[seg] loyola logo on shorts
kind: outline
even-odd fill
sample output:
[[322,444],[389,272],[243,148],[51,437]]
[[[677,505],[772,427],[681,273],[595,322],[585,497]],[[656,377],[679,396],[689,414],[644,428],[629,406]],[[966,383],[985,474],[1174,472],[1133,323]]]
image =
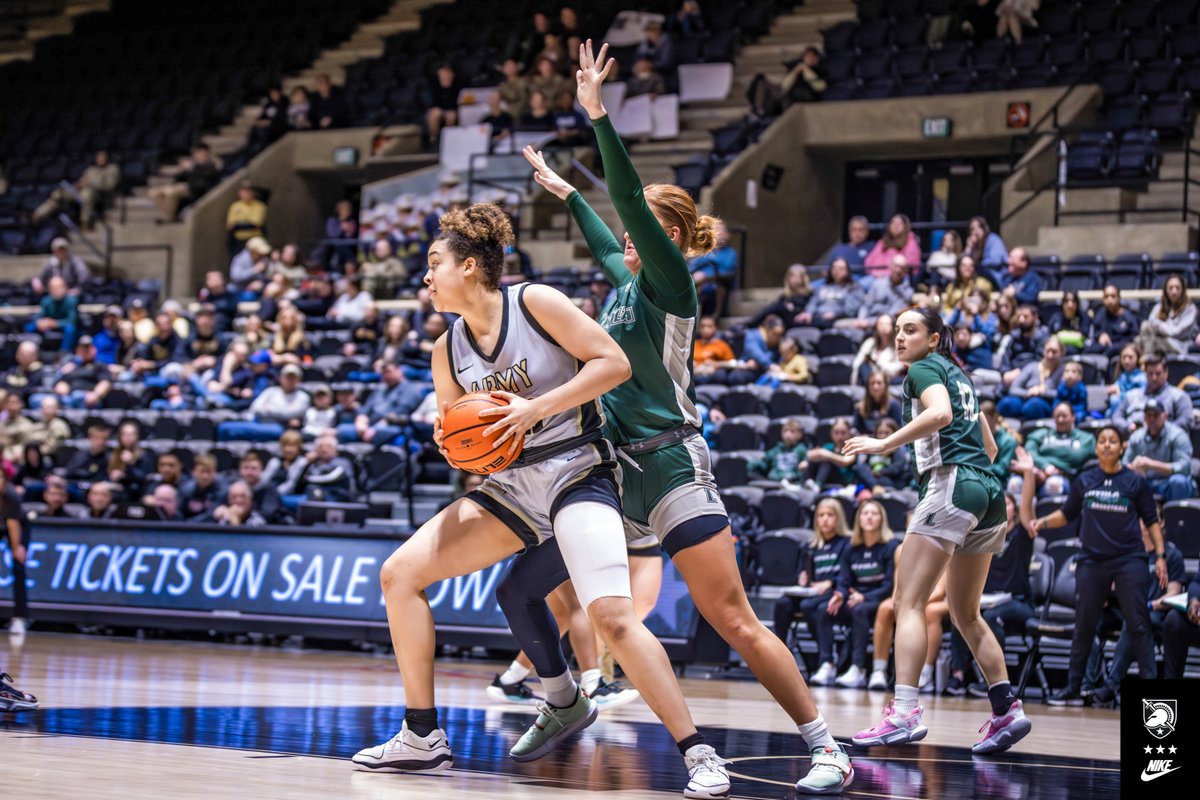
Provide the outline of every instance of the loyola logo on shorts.
[[1162,739],[1174,732],[1177,718],[1177,701],[1173,699],[1169,700],[1144,699],[1142,705],[1143,724],[1149,733],[1158,739]]

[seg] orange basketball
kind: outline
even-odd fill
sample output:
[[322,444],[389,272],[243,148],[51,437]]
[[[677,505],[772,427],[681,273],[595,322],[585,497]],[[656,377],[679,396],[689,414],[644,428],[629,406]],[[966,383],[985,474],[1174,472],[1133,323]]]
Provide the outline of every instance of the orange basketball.
[[484,431],[498,420],[493,417],[481,418],[478,413],[484,409],[507,405],[507,399],[493,397],[489,392],[474,392],[463,396],[450,406],[442,422],[443,430],[443,445],[453,466],[477,474],[490,474],[506,468],[520,453],[525,439],[522,433],[516,452],[509,455],[510,440],[506,440],[497,448],[494,443],[501,433],[485,436]]

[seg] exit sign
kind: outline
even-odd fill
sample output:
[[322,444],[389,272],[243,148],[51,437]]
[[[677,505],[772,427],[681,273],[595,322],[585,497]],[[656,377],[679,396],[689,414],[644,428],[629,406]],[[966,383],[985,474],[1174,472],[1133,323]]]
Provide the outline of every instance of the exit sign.
[[935,117],[933,118],[924,118],[922,125],[922,133],[925,138],[947,138],[951,136],[952,126],[952,122],[950,118],[942,117]]

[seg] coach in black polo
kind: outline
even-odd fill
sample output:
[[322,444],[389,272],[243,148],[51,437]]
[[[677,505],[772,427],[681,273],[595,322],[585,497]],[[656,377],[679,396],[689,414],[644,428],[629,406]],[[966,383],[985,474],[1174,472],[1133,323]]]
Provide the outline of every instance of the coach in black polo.
[[[1114,425],[1106,425],[1097,431],[1095,448],[1100,465],[1082,472],[1072,483],[1066,505],[1044,518],[1033,517],[1033,492],[1022,492],[1021,517],[1031,531],[1061,527],[1078,517],[1082,554],[1076,566],[1076,617],[1069,664],[1068,685],[1053,694],[1047,701],[1054,705],[1082,705],[1081,686],[1100,614],[1113,586],[1129,632],[1142,680],[1156,677],[1153,636],[1147,600],[1151,580],[1157,579],[1164,588],[1168,582],[1164,542],[1152,491],[1144,478],[1121,464],[1125,444],[1124,433]],[[1145,523],[1153,544],[1154,571],[1149,570],[1140,524]],[[1032,469],[1031,460],[1021,449],[1014,464],[1018,471]]]

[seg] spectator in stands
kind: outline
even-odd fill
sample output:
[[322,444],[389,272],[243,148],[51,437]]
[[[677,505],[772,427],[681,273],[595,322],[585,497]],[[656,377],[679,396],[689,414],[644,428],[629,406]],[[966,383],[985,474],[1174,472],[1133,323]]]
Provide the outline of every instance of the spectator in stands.
[[1053,408],[1053,428],[1041,427],[1030,433],[1024,445],[1034,465],[1033,476],[1046,495],[1065,495],[1072,481],[1088,461],[1094,456],[1095,440],[1091,433],[1077,428],[1075,415],[1069,403],[1061,402]]
[[508,48],[510,55],[510,60],[515,60],[526,69],[532,67],[536,56],[543,46],[545,35],[551,32],[551,21],[547,14],[541,11],[537,11],[532,14],[532,24],[515,40],[510,42]]
[[250,131],[248,142],[249,154],[255,155],[286,134],[289,102],[278,85],[268,88],[268,92],[260,108],[259,114]]
[[701,8],[698,0],[683,0],[678,11],[673,15],[668,17],[667,24],[669,31],[682,37],[695,37],[702,36],[708,29],[702,14]]
[[574,107],[574,93],[570,91],[562,91],[556,97],[556,103],[553,113],[554,138],[545,144],[546,148],[555,147],[570,148],[586,146],[591,142],[591,128],[584,116]]
[[504,78],[497,88],[497,94],[503,102],[505,108],[513,119],[519,119],[525,112],[528,100],[529,88],[527,80],[521,75],[521,66],[516,58],[508,58],[500,65]]
[[697,325],[697,336],[693,346],[694,377],[697,384],[729,384],[729,369],[736,363],[736,357],[728,342],[718,336],[716,319],[711,316],[702,316]]
[[988,280],[978,275],[974,258],[969,255],[962,255],[953,271],[953,280],[949,282],[942,294],[943,308],[946,313],[950,313],[957,308],[961,308],[968,295],[978,292],[985,293],[990,298],[991,284]]
[[804,430],[799,420],[789,419],[783,422],[780,434],[780,442],[765,452],[762,457],[749,462],[747,466],[748,474],[752,477],[780,483],[786,488],[801,482],[808,465],[807,460],[808,448],[803,442]]
[[[535,58],[535,66],[543,61],[549,62],[553,67],[554,71],[560,74],[564,73],[568,59],[563,36],[553,30],[543,34],[542,47]],[[557,96],[555,92],[550,92],[547,97]],[[535,67],[535,72],[539,70]]]
[[890,270],[893,258],[897,255],[903,255],[907,265],[921,264],[921,250],[908,216],[898,213],[891,218],[883,235],[876,243],[864,261],[866,273],[873,277],[885,277]]
[[1025,304],[1018,307],[1016,312],[1015,325],[1006,340],[1001,342],[1000,368],[1004,375],[1004,382],[1009,385],[1016,379],[1021,368],[1035,361],[1038,353],[1043,352],[1046,343],[1049,338],[1049,334],[1045,327],[1040,325],[1037,310],[1034,306]]
[[[1036,304],[1042,287],[1041,277],[1029,268],[1029,258],[1024,248],[1016,247],[1009,253],[1007,270],[996,273],[996,281],[1003,294],[1010,296],[1020,304]],[[996,269],[983,262],[984,269]]]
[[[1076,619],[1071,649],[1067,684],[1047,699],[1051,705],[1082,705],[1081,686],[1102,609],[1114,588],[1120,608],[1131,633],[1141,679],[1154,679],[1157,672],[1147,599],[1152,578],[1165,588],[1168,578],[1162,532],[1151,489],[1144,479],[1121,464],[1125,443],[1119,428],[1107,424],[1096,433],[1096,454],[1100,466],[1083,472],[1073,483],[1066,505],[1046,517],[1036,518],[1033,506],[1033,480],[1024,481],[1019,512],[1024,526],[1036,535],[1040,530],[1061,527],[1078,518],[1082,553],[1075,574],[1077,588]],[[1154,572],[1149,574],[1139,521],[1148,527],[1154,546]],[[1013,469],[1027,475],[1033,467],[1028,455],[1020,452]]]
[[1078,295],[1072,291],[1064,291],[1060,307],[1053,315],[1048,326],[1048,331],[1063,343],[1068,352],[1075,353],[1080,352],[1083,348],[1089,326],[1088,321],[1082,312]]
[[[905,493],[913,482],[913,471],[911,463],[910,449],[902,447],[888,454],[859,455],[854,467],[857,478],[857,483],[870,488],[875,495]],[[891,416],[886,416],[878,421],[874,431],[875,438],[885,438],[899,429],[900,425]]]
[[517,128],[520,132],[550,132],[554,130],[554,117],[547,103],[547,96],[541,89],[535,89],[530,93],[528,110],[522,116]]
[[831,328],[839,319],[855,317],[859,306],[863,301],[863,292],[858,282],[854,280],[847,262],[839,258],[831,262],[824,284],[813,292],[804,311],[796,317],[796,322],[801,325],[810,325],[820,328]]
[[168,485],[178,489],[184,480],[182,463],[178,455],[172,452],[167,452],[159,455],[155,462],[155,468],[154,481],[156,485]]
[[992,303],[996,319],[996,344],[998,345],[1013,332],[1016,326],[1017,318],[1017,304],[1012,298],[999,293],[994,293]]
[[361,323],[365,317],[367,306],[373,304],[373,300],[370,294],[362,290],[362,280],[357,276],[339,279],[337,299],[326,315],[327,318],[351,326]]
[[27,339],[18,344],[14,355],[15,363],[0,379],[0,389],[5,389],[27,396],[41,388],[49,372],[48,368],[41,362],[37,342]]
[[896,254],[892,259],[888,273],[873,280],[858,309],[857,317],[851,325],[863,329],[870,328],[875,325],[879,317],[886,315],[893,318],[913,303],[914,289],[909,279],[910,273],[909,265],[904,255]]
[[[979,379],[983,377],[980,371],[989,376],[989,383],[999,382],[998,374],[993,369],[993,353],[988,329],[983,317],[968,313],[964,314],[957,308],[955,313],[960,319],[954,324],[948,323],[954,330],[954,353],[962,361],[964,368]],[[986,301],[982,300],[979,294],[974,294],[975,301],[971,307],[976,308],[986,308]]]
[[255,300],[265,285],[267,268],[270,263],[271,246],[262,236],[254,236],[245,241],[244,247],[234,255],[230,264],[230,280],[234,287],[242,292],[244,300]]
[[[964,246],[964,254],[968,254],[974,259],[977,266],[983,274],[995,276],[995,281],[998,288],[1004,288],[1008,285],[999,279],[1003,266],[1007,262],[1011,263],[1012,258],[999,234],[992,232],[986,220],[981,216],[974,216],[968,223],[968,236]],[[1036,302],[1036,293],[1032,299],[1019,298],[1018,302]],[[1023,257],[1026,252],[1021,248],[1015,248]],[[1025,264],[1027,269],[1028,263],[1027,258]]]
[[112,519],[118,509],[114,500],[115,490],[112,485],[104,481],[97,481],[88,488],[86,496],[86,504],[88,508],[88,518],[93,520],[100,519]]
[[887,376],[879,371],[870,373],[865,382],[865,390],[862,398],[855,406],[853,428],[861,434],[875,435],[876,428],[882,419],[889,418],[898,424],[902,424],[902,409],[899,401],[891,395]]
[[[808,622],[810,629],[814,630],[820,618],[830,613],[836,613],[837,607],[829,611],[838,587],[848,584],[850,539],[841,502],[832,498],[823,498],[817,503],[814,513],[814,540],[812,546],[806,550],[796,585],[812,588],[817,594],[807,598],[785,595],[777,600],[774,611],[774,631],[786,644],[788,631],[797,612]],[[818,650],[819,669],[808,682],[818,685],[831,685],[838,674],[833,659],[832,638],[828,650]]]
[[270,483],[276,487],[278,493],[281,497],[284,493],[281,488],[287,481],[291,473],[294,469],[297,476],[304,460],[303,455],[303,438],[300,432],[290,430],[283,433],[279,440],[279,455],[271,457],[263,469],[262,480]]
[[1034,16],[1040,5],[1040,0],[1001,0],[996,7],[997,24],[996,31],[996,37],[1001,40],[1008,34],[1015,44],[1021,44],[1023,39],[1023,29],[1027,27],[1036,29],[1038,24]]
[[980,403],[980,411],[987,418],[996,443],[998,452],[990,471],[1004,486],[1008,482],[1011,472],[1010,463],[1021,440],[1020,433],[1010,428],[1007,422],[999,413],[995,402],[991,400],[985,400]]
[[1086,387],[1083,382],[1083,367],[1078,361],[1071,361],[1064,364],[1063,375],[1055,394],[1055,403],[1065,403],[1071,407],[1075,417],[1076,422],[1082,422],[1087,416],[1088,395]]
[[809,451],[809,462],[816,465],[815,482],[822,490],[831,486],[857,486],[857,478],[855,470],[856,460],[854,456],[843,455],[842,448],[853,433],[850,420],[843,417],[834,420],[829,430],[831,441],[825,443],[819,448]]
[[349,118],[349,110],[340,89],[333,86],[328,75],[322,74],[316,78],[316,93],[310,100],[310,116],[314,128],[323,129],[341,128],[347,125]]
[[797,317],[803,312],[812,293],[805,265],[796,263],[789,266],[785,273],[782,293],[776,301],[757,312],[748,323],[748,327],[754,327],[761,323],[767,316],[774,315],[779,317],[788,325],[797,323]]
[[1191,477],[1193,448],[1187,431],[1167,419],[1165,408],[1156,398],[1151,398],[1143,405],[1144,426],[1131,434],[1122,460],[1123,464],[1144,478],[1154,493],[1161,496],[1167,502],[1192,498],[1197,494],[1195,481]]
[[1121,303],[1120,291],[1116,286],[1106,285],[1103,290],[1103,300],[1100,308],[1091,310],[1091,322],[1088,331],[1088,345],[1084,352],[1103,354],[1110,356],[1118,354],[1137,334],[1141,325],[1139,318]]
[[[112,388],[112,384],[107,377],[108,369],[95,361],[95,349],[90,336],[84,335],[79,338],[75,345],[75,357],[64,363],[60,368],[54,384],[54,391],[63,407],[75,409],[100,407]],[[40,404],[41,396],[35,394],[36,402]]]
[[118,165],[110,161],[108,151],[100,150],[95,155],[93,163],[85,169],[75,185],[82,200],[81,207],[81,223],[85,230],[91,231],[97,218],[103,218],[104,213],[111,205],[121,182],[121,170]]
[[636,60],[633,67],[633,73],[626,83],[626,98],[644,95],[655,97],[667,93],[666,85],[663,76],[655,71],[653,60],[645,56]]
[[1146,375],[1141,366],[1141,353],[1135,344],[1129,343],[1120,349],[1118,361],[1114,368],[1114,382],[1107,387],[1108,401],[1108,415],[1112,415],[1117,410],[1127,394],[1133,390],[1144,390],[1147,385]]
[[295,291],[308,278],[308,270],[299,258],[299,249],[296,244],[288,243],[280,250],[272,251],[266,273],[266,277],[273,280],[276,275],[281,275],[286,282],[286,291]]
[[23,449],[30,440],[34,423],[22,414],[23,404],[21,396],[16,392],[7,394],[0,405],[0,458],[11,463],[19,463],[22,457]]
[[156,486],[149,495],[142,498],[142,504],[148,508],[157,509],[161,516],[163,521],[174,522],[183,522],[183,517],[180,510],[178,489],[174,486],[164,483]]
[[238,187],[236,200],[229,206],[226,216],[226,227],[228,238],[230,257],[234,257],[245,248],[251,239],[264,237],[266,233],[265,223],[267,214],[267,205],[259,198],[256,190],[250,180],[243,180]]
[[121,486],[127,498],[137,498],[142,495],[150,475],[154,472],[155,462],[154,454],[141,448],[140,443],[141,432],[138,423],[129,420],[118,427],[116,447],[111,451],[106,471],[108,482]]
[[[962,239],[956,231],[948,230],[943,233],[940,249],[931,253],[925,264],[927,278],[932,281],[935,285],[944,286],[957,281],[959,277],[958,266],[963,255],[963,246]],[[946,301],[946,308],[954,307],[952,302]]]
[[311,397],[299,387],[302,376],[300,366],[287,362],[279,372],[279,385],[269,387],[255,398],[248,410],[254,422],[226,422],[217,427],[219,436],[224,429],[226,438],[242,438],[233,435],[234,431],[254,441],[266,441],[278,439],[286,427],[298,429],[302,426],[305,411],[311,404]]
[[442,63],[437,67],[435,77],[422,94],[422,104],[425,110],[426,132],[430,143],[435,147],[440,140],[440,132],[443,127],[457,126],[458,122],[458,98],[461,88],[454,69],[449,63]]
[[133,376],[132,367],[135,360],[140,357],[144,345],[137,340],[134,323],[126,318],[117,323],[117,349],[114,362],[108,366],[109,376],[114,379],[120,381],[132,380]]
[[[283,523],[286,519],[283,510],[282,502],[276,486],[264,478],[264,465],[261,457],[257,452],[251,451],[243,455],[239,460],[239,479],[251,492],[253,510],[259,513],[267,523]],[[229,489],[232,494],[233,485]]]
[[433,350],[437,341],[448,329],[448,324],[444,315],[439,312],[434,312],[425,316],[420,335],[416,330],[410,331],[406,344],[402,351],[403,377],[411,381],[428,382],[432,380],[431,360]]
[[762,118],[776,117],[793,104],[799,102],[816,102],[820,99],[827,87],[824,69],[821,65],[822,55],[818,48],[810,46],[805,49],[800,58],[787,64],[788,71],[779,84],[772,82],[761,72],[751,80],[747,93],[752,115]]
[[715,247],[710,253],[690,259],[689,265],[697,290],[702,315],[724,316],[726,300],[736,283],[739,263],[737,250],[731,245],[728,228],[724,221],[717,219],[714,225]]
[[229,330],[232,321],[237,315],[238,298],[236,292],[229,288],[224,273],[219,270],[210,270],[205,273],[204,285],[197,293],[197,301],[212,306],[216,314],[218,330],[225,331]]
[[300,433],[307,439],[314,439],[321,433],[328,429],[338,427],[338,411],[334,405],[332,389],[327,384],[320,384],[312,389],[313,404],[305,411],[303,426]]
[[372,369],[377,372],[381,372],[385,363],[399,363],[402,350],[405,344],[408,334],[408,324],[402,315],[397,314],[387,318],[382,336],[376,346],[372,361]]
[[42,295],[47,291],[51,279],[57,277],[64,281],[68,293],[77,297],[83,287],[91,277],[89,268],[82,259],[70,253],[69,241],[63,237],[56,237],[51,243],[51,254],[36,277],[31,280],[31,287],[35,295]]
[[673,42],[670,35],[665,31],[661,22],[652,21],[647,23],[644,30],[646,38],[638,46],[635,53],[635,58],[647,58],[653,63],[654,69],[660,73],[667,74],[674,70],[676,64]]
[[874,246],[869,239],[869,222],[867,218],[857,214],[848,221],[848,240],[833,247],[828,255],[829,263],[839,259],[843,260],[851,267],[860,272],[868,256],[873,250]]
[[267,524],[267,520],[253,507],[253,495],[251,489],[244,480],[238,480],[231,484],[228,490],[225,503],[214,508],[211,513],[212,519],[220,525],[246,527],[260,527]]
[[324,240],[311,255],[310,260],[332,271],[339,272],[344,270],[348,262],[354,262],[357,256],[359,228],[353,205],[348,199],[336,202],[334,213],[325,221]]
[[207,453],[200,453],[195,459],[191,477],[181,484],[179,501],[182,515],[187,519],[194,519],[209,516],[225,493],[225,488],[218,479],[216,458]]
[[777,363],[770,364],[756,382],[757,385],[777,388],[784,383],[799,384],[810,383],[812,378],[806,357],[800,352],[799,344],[795,339],[784,336],[779,343],[779,358]]
[[279,313],[275,330],[270,349],[273,364],[297,364],[309,355],[310,347],[305,329],[304,316],[293,306],[285,306]]
[[871,334],[864,339],[852,363],[851,381],[854,386],[865,382],[866,377],[875,372],[880,372],[891,382],[900,376],[904,366],[897,358],[894,347],[894,318],[890,315],[884,314],[877,317]]
[[73,510],[67,510],[66,505],[68,501],[68,489],[65,479],[55,475],[48,475],[45,480],[42,501],[45,505],[44,509],[38,512],[37,517],[42,518],[71,519],[78,518],[78,512]]
[[867,647],[870,641],[872,625],[880,604],[892,594],[894,576],[892,532],[888,524],[885,509],[877,500],[867,500],[859,505],[851,537],[851,546],[848,556],[849,569],[843,571],[843,579],[836,588],[824,615],[815,615],[816,631],[819,651],[832,653],[834,641],[834,623],[850,626],[850,667],[835,680],[838,686],[861,689],[867,685],[868,668]]
[[47,293],[41,298],[38,317],[26,327],[27,332],[45,334],[54,330],[61,335],[60,349],[68,352],[73,349],[78,321],[78,298],[70,294],[63,278],[56,276],[49,279],[47,286]]
[[1170,275],[1162,287],[1162,296],[1142,325],[1137,341],[1143,353],[1170,356],[1186,353],[1197,334],[1197,309],[1188,296],[1183,280],[1179,275]]
[[1170,680],[1183,678],[1189,647],[1194,646],[1200,647],[1200,572],[1189,583],[1187,590],[1186,610],[1174,609],[1168,613],[1163,623],[1163,678]]
[[111,365],[116,363],[118,351],[120,346],[119,324],[123,316],[123,310],[118,305],[112,305],[105,308],[102,317],[100,329],[93,338],[93,343],[96,348],[98,362],[105,365]]
[[495,149],[497,145],[510,138],[515,128],[515,122],[514,115],[504,108],[502,95],[498,91],[488,96],[489,113],[480,120],[480,124],[491,125],[491,149]]
[[162,382],[177,382],[183,375],[182,361],[186,356],[184,348],[185,343],[172,327],[169,315],[160,310],[155,316],[156,334],[143,348],[138,358],[131,365],[132,372],[144,380],[161,385]]
[[[1002,647],[1008,633],[1024,635],[1026,621],[1034,617],[1033,598],[1029,578],[1036,534],[1026,529],[1018,518],[1018,500],[1011,494],[1006,494],[1007,527],[1002,551],[992,558],[983,591],[987,595],[995,595],[1001,598],[1000,602],[984,607],[980,615],[992,629]],[[970,650],[955,626],[951,629],[950,677],[945,693],[956,696],[964,696],[967,692],[966,670],[970,662]],[[977,696],[980,686],[971,686],[972,694]],[[986,686],[982,686],[982,696],[986,697]]]
[[1193,405],[1190,396],[1180,389],[1167,383],[1167,368],[1161,356],[1151,354],[1144,357],[1143,362],[1146,378],[1146,389],[1134,389],[1127,392],[1113,415],[1113,422],[1124,431],[1132,432],[1144,423],[1143,411],[1148,399],[1155,399],[1166,412],[1168,421],[1188,431],[1192,427]]
[[751,383],[767,370],[769,366],[778,362],[779,344],[785,331],[784,323],[778,317],[768,316],[757,328],[746,331],[738,366],[729,375],[730,385],[739,385]]
[[156,324],[150,315],[145,300],[139,297],[129,301],[128,318],[133,325],[136,339],[140,344],[147,344],[153,339],[157,332]]
[[998,409],[1002,416],[1019,418],[1025,420],[1043,419],[1051,415],[1053,404],[1063,372],[1063,346],[1052,336],[1044,343],[1042,361],[1030,362],[1020,368],[1017,376],[1008,387],[1008,394],[999,400]]
[[347,442],[361,441],[379,446],[390,444],[402,433],[408,417],[420,404],[427,392],[423,387],[407,382],[399,365],[394,363],[384,364],[381,377],[383,385],[374,391],[363,406],[352,425],[339,425],[337,431],[339,441]]
[[48,395],[41,398],[39,407],[40,413],[40,418],[34,422],[33,428],[29,434],[29,440],[39,446],[41,452],[49,456],[54,454],[62,444],[71,438],[71,427],[60,415],[60,408],[58,399],[52,395]]
[[295,494],[314,501],[346,502],[352,500],[357,492],[353,462],[337,453],[337,435],[330,431],[316,438],[312,454],[307,460],[295,481],[294,486],[288,488]]
[[313,128],[311,96],[306,88],[302,86],[297,86],[291,91],[287,108],[287,125],[290,130],[308,130]]
[[107,441],[111,430],[108,425],[102,422],[93,422],[86,430],[87,447],[83,450],[76,451],[63,467],[63,477],[72,483],[89,485],[105,478],[111,453]]
[[162,186],[150,187],[148,194],[157,206],[160,222],[173,222],[177,219],[181,206],[187,201],[191,202],[197,200],[218,184],[221,179],[221,164],[211,153],[207,145],[197,144],[192,149],[191,158],[183,160],[180,165],[182,169],[176,174],[174,183]]

